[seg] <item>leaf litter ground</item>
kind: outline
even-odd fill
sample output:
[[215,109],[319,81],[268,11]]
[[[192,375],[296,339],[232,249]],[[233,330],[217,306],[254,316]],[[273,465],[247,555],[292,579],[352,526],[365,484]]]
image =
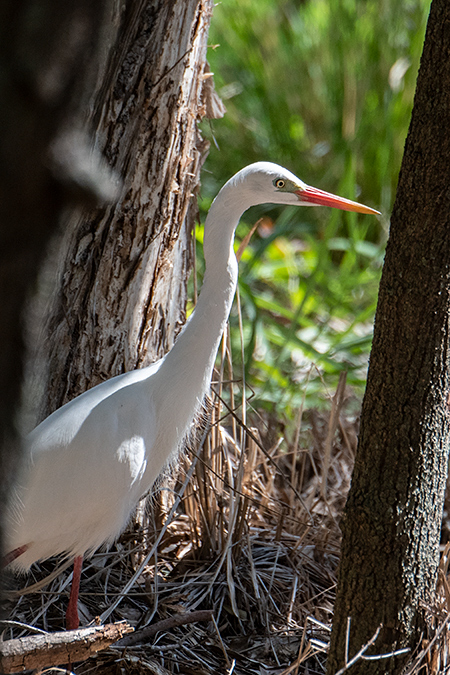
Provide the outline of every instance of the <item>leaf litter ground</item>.
[[[359,420],[347,410],[355,405],[346,396],[343,378],[325,413],[316,411],[300,412],[292,440],[284,438],[259,416],[254,427],[238,418],[222,399],[223,389],[204,413],[197,440],[172,466],[153,497],[141,503],[136,518],[117,543],[98,552],[84,565],[79,607],[83,625],[100,617],[101,622],[126,620],[137,629],[127,646],[118,644],[71,668],[76,674],[110,675],[181,674],[289,675],[325,673],[326,652],[330,638],[340,539],[339,523],[350,482]],[[24,594],[11,596],[10,619],[54,632],[63,628],[72,568],[63,560],[56,577],[54,559],[33,567]],[[436,601],[429,610],[430,633],[409,662],[404,674],[445,672],[449,639],[448,614],[450,595],[447,579],[449,554],[446,549],[442,560]],[[22,635],[20,627],[11,625],[3,634],[4,639]]]

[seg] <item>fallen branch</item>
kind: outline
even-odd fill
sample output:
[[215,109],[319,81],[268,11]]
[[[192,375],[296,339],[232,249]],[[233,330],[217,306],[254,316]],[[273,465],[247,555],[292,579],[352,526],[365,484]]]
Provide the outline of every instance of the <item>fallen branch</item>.
[[136,645],[149,639],[161,631],[167,631],[177,626],[206,621],[211,621],[213,616],[213,609],[207,610],[200,610],[183,613],[175,615],[151,625],[144,629],[136,632],[121,639],[117,646],[119,647]]
[[90,627],[72,631],[65,631],[37,635],[8,640],[0,643],[0,673],[16,673],[32,669],[46,668],[66,663],[73,663],[84,660],[121,639],[126,634],[135,630],[125,622],[121,623]]

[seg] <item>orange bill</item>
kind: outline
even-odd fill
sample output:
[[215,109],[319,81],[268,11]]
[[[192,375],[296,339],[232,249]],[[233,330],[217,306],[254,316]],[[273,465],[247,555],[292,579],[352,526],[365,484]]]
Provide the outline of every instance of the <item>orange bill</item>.
[[348,211],[352,211],[367,214],[372,214],[381,215],[379,211],[364,205],[307,185],[306,188],[297,190],[295,192],[298,196],[301,202],[317,205],[321,205]]

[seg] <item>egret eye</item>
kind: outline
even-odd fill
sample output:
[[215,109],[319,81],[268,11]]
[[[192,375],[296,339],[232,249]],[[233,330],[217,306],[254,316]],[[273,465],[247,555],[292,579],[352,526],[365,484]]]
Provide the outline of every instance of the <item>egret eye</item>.
[[277,189],[283,189],[285,186],[285,181],[282,179],[278,179],[275,181],[275,185]]

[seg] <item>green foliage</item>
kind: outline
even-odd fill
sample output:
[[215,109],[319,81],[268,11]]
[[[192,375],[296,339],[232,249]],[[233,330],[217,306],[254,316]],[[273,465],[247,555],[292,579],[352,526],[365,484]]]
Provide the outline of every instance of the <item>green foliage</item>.
[[[308,377],[308,404],[319,405],[320,377],[332,390],[343,367],[359,396],[364,384],[385,240],[411,110],[429,3],[423,0],[226,0],[215,8],[210,35],[211,48],[208,54],[217,89],[229,110],[223,119],[203,124],[203,133],[213,140],[203,176],[203,213],[222,184],[235,172],[251,162],[263,159],[283,164],[308,183],[379,208],[383,218],[322,209],[262,207],[248,211],[236,234],[239,241],[258,217],[264,216],[264,225],[254,237],[241,262],[239,287],[242,308],[246,382],[254,389],[257,404],[288,413],[299,405],[305,392],[302,383]],[[233,330],[233,364],[236,372],[241,352],[239,331]],[[311,373],[311,362],[318,367]]]

